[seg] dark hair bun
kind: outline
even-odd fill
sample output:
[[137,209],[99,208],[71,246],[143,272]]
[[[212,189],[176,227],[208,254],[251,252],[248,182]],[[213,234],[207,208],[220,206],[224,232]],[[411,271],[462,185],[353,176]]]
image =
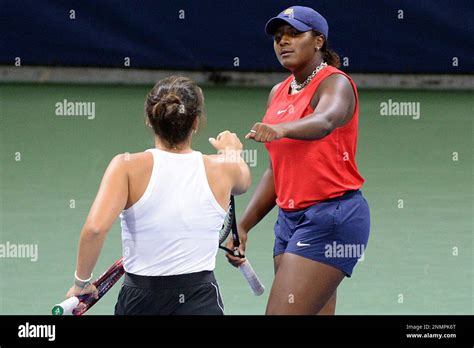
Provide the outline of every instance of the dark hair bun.
[[152,118],[156,121],[160,122],[165,121],[171,117],[176,117],[180,113],[184,113],[184,107],[182,103],[180,98],[174,93],[170,93],[161,98],[154,106],[152,110]]
[[198,86],[189,78],[178,76],[172,76],[158,81],[148,95],[145,102],[145,112],[154,131],[168,146],[173,147],[187,140],[191,134],[193,124],[195,119],[202,116],[203,112],[203,101],[202,92]]

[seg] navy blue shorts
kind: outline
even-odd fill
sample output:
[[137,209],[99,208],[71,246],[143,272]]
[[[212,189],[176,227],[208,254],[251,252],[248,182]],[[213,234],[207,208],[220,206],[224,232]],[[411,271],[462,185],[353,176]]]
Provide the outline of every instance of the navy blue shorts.
[[342,196],[318,203],[307,208],[295,211],[286,211],[279,209],[278,218],[274,228],[275,234],[274,256],[284,253],[291,253],[338,268],[350,277],[357,262],[363,255],[367,245],[370,228],[370,214],[368,204],[361,192],[357,190],[348,192]]

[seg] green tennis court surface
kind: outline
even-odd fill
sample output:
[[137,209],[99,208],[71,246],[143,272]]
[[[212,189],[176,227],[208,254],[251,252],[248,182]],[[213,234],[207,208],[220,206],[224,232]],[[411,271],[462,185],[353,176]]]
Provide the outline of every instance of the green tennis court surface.
[[[366,182],[363,191],[370,205],[372,222],[371,236],[364,260],[356,268],[352,278],[344,280],[338,291],[337,314],[473,314],[473,192],[473,92],[389,91],[360,91],[360,113],[358,163]],[[0,244],[35,244],[38,248],[37,258],[0,257],[0,314],[49,314],[52,306],[61,301],[72,282],[79,234],[103,173],[111,158],[117,153],[141,151],[152,146],[152,137],[143,124],[143,101],[150,87],[47,85],[0,85],[0,164]],[[250,233],[247,256],[268,290],[262,297],[254,297],[239,271],[228,265],[223,253],[219,251],[216,273],[221,289],[227,314],[263,314],[273,277],[272,259],[274,211]],[[198,134],[193,147],[205,153],[213,152],[206,139],[225,129],[233,130],[242,138],[254,123],[262,118],[269,89],[204,88],[208,123]],[[110,232],[93,276],[98,276],[121,255],[120,227],[117,222]],[[252,167],[253,185],[246,195],[237,197],[237,214],[241,214],[268,162],[263,145],[243,140],[246,149],[257,150],[257,166]],[[381,104],[391,101],[420,103],[420,119],[409,116],[380,116]],[[55,104],[64,101],[95,102],[95,116],[57,116]],[[116,286],[88,314],[112,314],[120,286]]]

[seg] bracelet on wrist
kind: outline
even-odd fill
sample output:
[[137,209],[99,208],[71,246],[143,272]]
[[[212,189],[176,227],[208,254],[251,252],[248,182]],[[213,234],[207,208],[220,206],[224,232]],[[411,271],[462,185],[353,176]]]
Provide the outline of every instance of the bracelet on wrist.
[[92,278],[93,274],[91,274],[91,276],[87,279],[82,279],[77,276],[77,270],[76,270],[74,275],[75,279],[76,280],[80,282],[90,282]]

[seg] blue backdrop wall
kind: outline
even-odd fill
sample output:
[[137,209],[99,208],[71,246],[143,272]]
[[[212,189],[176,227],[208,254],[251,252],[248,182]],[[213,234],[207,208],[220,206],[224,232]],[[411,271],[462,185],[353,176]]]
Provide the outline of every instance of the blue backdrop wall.
[[344,70],[351,72],[428,73],[474,73],[474,0],[444,1],[405,0],[367,1],[332,0],[328,1],[238,0],[214,1],[209,0],[125,1],[104,0],[100,1],[21,1],[0,0],[1,20],[0,64],[13,66],[16,57],[20,57],[22,65],[123,67],[128,61],[131,68],[209,70],[282,71],[273,53],[272,39],[266,36],[263,29],[267,20],[289,6],[296,4],[313,7],[326,17],[329,23],[329,43],[342,57],[346,57]]

